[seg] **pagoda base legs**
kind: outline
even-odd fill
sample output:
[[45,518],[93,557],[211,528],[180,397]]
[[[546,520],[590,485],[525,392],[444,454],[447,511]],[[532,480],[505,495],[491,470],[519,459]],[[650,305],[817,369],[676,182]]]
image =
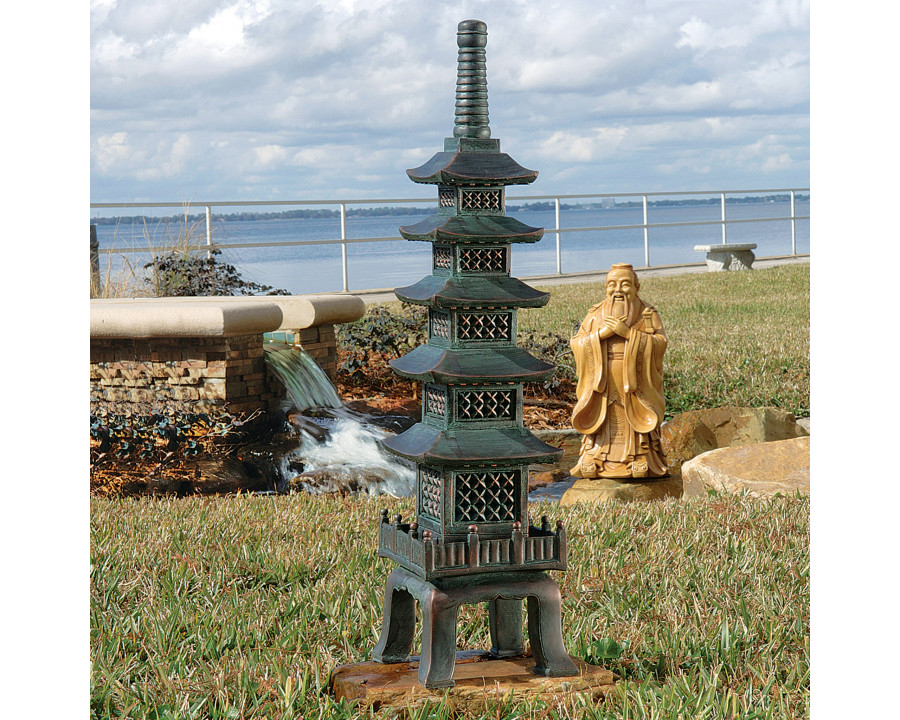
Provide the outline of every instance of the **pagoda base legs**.
[[488,602],[490,634],[492,643],[490,650],[492,655],[499,658],[520,656],[524,654],[524,642],[522,629],[523,611],[523,604],[521,599],[500,597]]
[[426,688],[452,687],[456,652],[457,611],[460,604],[488,603],[492,644],[491,653],[499,658],[524,655],[522,631],[522,601],[527,599],[528,631],[537,674],[558,677],[578,675],[579,671],[565,650],[561,629],[561,597],[557,582],[542,572],[507,574],[500,578],[473,583],[473,577],[466,578],[466,582],[426,581],[403,568],[397,568],[389,576],[386,583],[383,625],[380,639],[373,653],[373,659],[382,663],[409,662],[415,628],[415,601],[420,603],[423,623],[422,646],[418,674],[418,682]]

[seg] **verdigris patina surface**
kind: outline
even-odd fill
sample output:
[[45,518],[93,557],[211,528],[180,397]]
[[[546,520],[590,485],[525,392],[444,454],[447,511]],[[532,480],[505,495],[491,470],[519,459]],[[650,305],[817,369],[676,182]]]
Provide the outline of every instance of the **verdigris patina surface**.
[[566,569],[566,537],[561,523],[532,525],[527,510],[527,465],[555,461],[563,452],[533,436],[522,423],[523,383],[547,379],[556,369],[517,346],[517,309],[545,305],[550,297],[509,276],[511,242],[538,242],[544,232],[505,215],[505,187],[533,182],[538,175],[500,151],[499,140],[492,138],[488,120],[485,50],[487,35],[485,23],[470,19],[459,24],[456,116],[453,136],[431,160],[407,173],[414,182],[438,185],[438,212],[427,220],[399,229],[405,239],[433,243],[433,274],[395,293],[401,300],[428,307],[428,342],[390,364],[399,375],[423,382],[422,422],[382,443],[390,451],[414,462],[417,467],[417,518],[412,522],[382,514],[378,553],[400,565],[387,579],[382,633],[372,658],[383,663],[409,663],[416,622],[415,601],[421,605],[423,630],[417,681],[429,689],[454,685],[457,610],[460,604],[488,603],[493,657],[524,656],[523,601],[527,601],[529,636],[536,674],[559,677],[580,674],[564,647],[561,630],[561,598],[557,582],[546,571]]

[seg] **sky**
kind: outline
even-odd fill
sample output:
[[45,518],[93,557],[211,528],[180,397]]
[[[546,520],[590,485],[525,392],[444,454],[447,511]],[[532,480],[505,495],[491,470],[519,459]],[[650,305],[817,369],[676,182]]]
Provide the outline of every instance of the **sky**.
[[90,196],[92,202],[195,201],[431,197],[435,190],[414,185],[404,171],[428,160],[452,133],[457,54],[456,25],[468,17],[483,20],[488,26],[487,65],[491,133],[518,163],[541,172],[537,182],[521,194],[545,194],[807,187],[810,182],[810,8],[808,0],[721,1],[691,0],[432,1],[408,0],[90,0]]

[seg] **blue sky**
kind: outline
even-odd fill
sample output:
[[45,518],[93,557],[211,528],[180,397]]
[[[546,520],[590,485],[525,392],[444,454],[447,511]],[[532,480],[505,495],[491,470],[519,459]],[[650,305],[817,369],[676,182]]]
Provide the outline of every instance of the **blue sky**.
[[764,0],[757,2],[653,0],[618,2],[590,0],[535,1],[307,0],[92,0],[90,16],[90,193],[92,201],[172,201],[432,196],[430,190],[411,184],[404,172],[429,158],[452,132],[456,62],[455,32],[458,21],[473,17],[488,22],[488,76],[491,128],[506,153],[542,174],[528,191],[534,194],[808,186],[810,181],[810,10],[808,0]]

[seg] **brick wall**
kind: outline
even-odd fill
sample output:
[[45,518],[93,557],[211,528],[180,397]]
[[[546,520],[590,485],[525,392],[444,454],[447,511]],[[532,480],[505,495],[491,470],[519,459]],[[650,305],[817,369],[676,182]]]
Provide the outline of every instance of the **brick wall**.
[[284,393],[279,382],[267,378],[261,334],[223,337],[118,339],[108,338],[91,338],[91,410],[113,402],[119,410],[139,404],[199,412],[227,405],[229,412],[244,413],[276,407]]

